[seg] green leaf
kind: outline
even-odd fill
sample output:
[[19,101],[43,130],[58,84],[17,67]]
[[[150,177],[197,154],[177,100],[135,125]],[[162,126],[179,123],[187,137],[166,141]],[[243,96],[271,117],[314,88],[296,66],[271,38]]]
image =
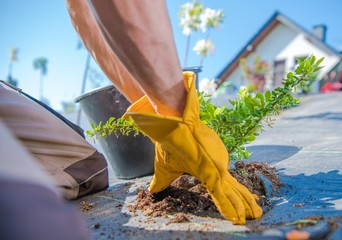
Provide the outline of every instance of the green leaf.
[[86,134],[90,136],[93,136],[93,132],[90,130],[86,130]]
[[323,66],[319,67],[318,67],[313,70],[313,72],[316,72],[325,67]]
[[265,93],[266,100],[269,101],[271,98],[271,94],[269,90],[268,89]]
[[287,74],[287,78],[293,78],[294,75],[293,72],[290,72]]
[[321,58],[316,62],[316,66],[318,66],[323,62],[324,58],[323,56],[322,58]]
[[297,74],[301,74],[303,69],[303,67],[301,65],[299,66],[295,69],[295,73]]
[[296,59],[300,66],[303,62],[304,60],[304,58],[297,58],[296,56]]
[[261,100],[258,98],[254,98],[253,100],[253,104],[257,106],[260,106],[261,104]]
[[251,142],[255,140],[256,139],[255,135],[250,135],[246,137],[245,140],[249,142]]
[[218,107],[218,108],[215,109],[214,113],[214,117],[215,117],[220,114],[221,114],[222,110],[222,109]]
[[106,122],[109,124],[111,124],[114,120],[115,122],[115,118],[114,117],[110,117],[108,121]]
[[260,93],[258,93],[257,92],[256,97],[261,100],[261,103],[263,107],[265,104],[265,98],[264,94]]

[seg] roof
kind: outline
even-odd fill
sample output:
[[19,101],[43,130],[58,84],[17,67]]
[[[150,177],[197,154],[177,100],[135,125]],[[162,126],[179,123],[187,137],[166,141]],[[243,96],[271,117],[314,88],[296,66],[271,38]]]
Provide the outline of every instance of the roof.
[[310,41],[324,49],[328,52],[341,56],[339,52],[324,42],[312,33],[308,31],[284,15],[277,11],[271,16],[271,17],[252,38],[248,42],[233,59],[233,60],[226,65],[220,73],[216,76],[217,82],[217,87],[219,87],[227,78],[239,65],[239,59],[247,57],[251,53],[252,53],[251,49],[255,49],[258,44],[277,26],[280,24],[283,24],[299,32],[304,33],[307,38]]

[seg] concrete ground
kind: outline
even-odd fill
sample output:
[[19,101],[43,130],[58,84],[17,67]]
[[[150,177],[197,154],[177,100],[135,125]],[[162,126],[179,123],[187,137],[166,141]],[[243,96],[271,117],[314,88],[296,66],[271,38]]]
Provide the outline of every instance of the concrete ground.
[[[294,109],[285,111],[278,117],[274,128],[268,129],[249,147],[253,152],[251,161],[262,161],[276,167],[285,186],[276,194],[270,196],[271,208],[261,219],[250,221],[244,226],[237,226],[221,218],[201,217],[189,215],[191,222],[187,223],[167,224],[173,216],[166,218],[148,218],[139,213],[132,214],[128,209],[130,205],[134,203],[138,187],[147,187],[151,179],[151,176],[130,180],[120,180],[110,176],[111,186],[108,190],[77,200],[76,205],[82,202],[93,206],[90,210],[84,213],[84,218],[91,234],[94,239],[238,239],[242,238],[251,239],[285,239],[285,233],[295,228],[300,223],[305,223],[304,230],[311,234],[311,239],[342,239],[342,231],[339,226],[342,212],[342,92],[311,95],[302,98],[302,104]],[[312,216],[323,216],[318,222],[315,218],[307,219]]]

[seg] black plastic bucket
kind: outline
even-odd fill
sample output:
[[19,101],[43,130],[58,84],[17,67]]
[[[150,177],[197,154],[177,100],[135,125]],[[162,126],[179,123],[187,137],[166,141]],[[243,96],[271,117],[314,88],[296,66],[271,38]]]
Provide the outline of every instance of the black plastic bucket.
[[[154,146],[150,139],[140,134],[134,137],[133,135],[127,136],[121,136],[117,137],[113,134],[107,137],[98,137],[99,143],[107,160],[110,164],[116,177],[122,179],[129,179],[143,176],[153,174],[154,170]],[[96,89],[82,95],[75,100],[75,102],[79,102],[82,109],[85,113],[90,123],[98,125],[101,120],[104,123],[111,117],[119,118],[123,115],[130,104],[126,98],[113,86],[109,86]]]

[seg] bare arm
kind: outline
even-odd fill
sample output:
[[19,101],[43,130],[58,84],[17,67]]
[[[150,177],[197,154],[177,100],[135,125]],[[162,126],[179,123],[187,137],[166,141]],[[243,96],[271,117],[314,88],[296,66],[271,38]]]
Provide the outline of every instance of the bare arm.
[[135,102],[144,95],[144,93],[139,84],[127,70],[108,44],[104,38],[100,29],[97,24],[94,16],[85,0],[67,0],[68,9],[72,22],[76,30],[82,39],[86,47],[102,69],[113,83],[126,97],[131,102]]
[[91,6],[101,30],[109,45],[131,74],[137,80],[148,97],[153,104],[158,113],[162,113],[182,116],[186,100],[186,92],[183,81],[182,70],[180,66],[174,41],[173,34],[165,2],[164,0],[157,0],[153,1],[149,0],[130,1],[116,0],[89,0]]

